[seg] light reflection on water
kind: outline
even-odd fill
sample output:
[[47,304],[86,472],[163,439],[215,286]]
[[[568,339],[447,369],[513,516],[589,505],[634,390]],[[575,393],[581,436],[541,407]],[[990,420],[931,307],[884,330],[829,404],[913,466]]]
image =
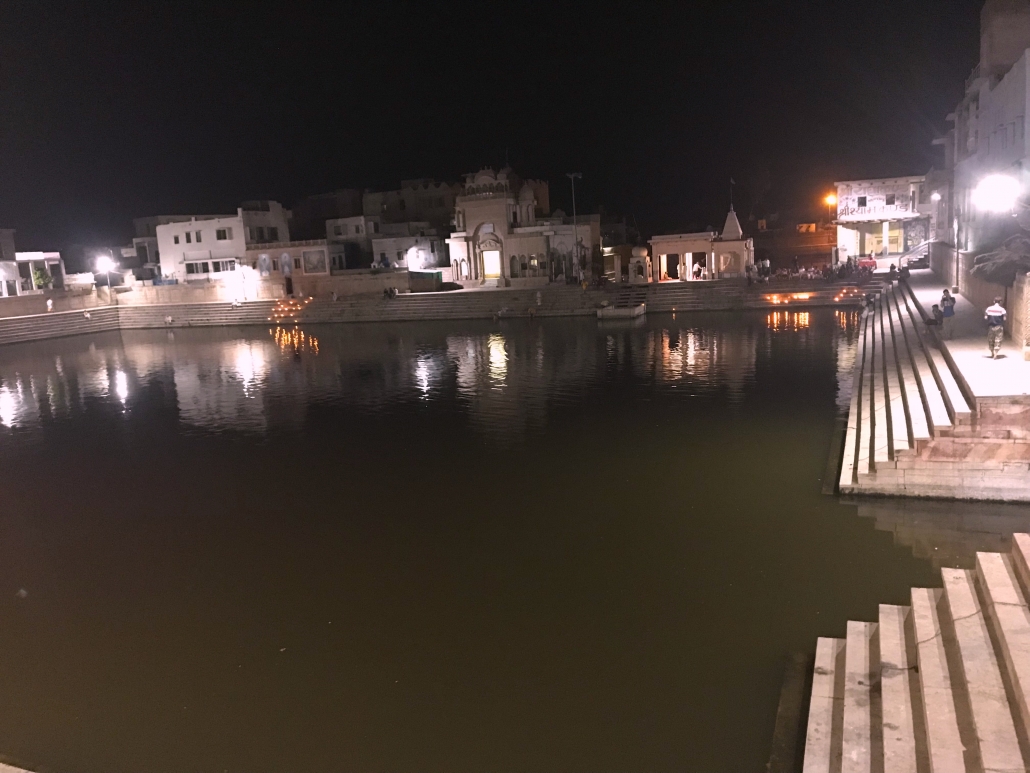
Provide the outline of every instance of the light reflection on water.
[[1005,531],[1025,523],[1022,509],[1001,508],[994,520],[881,501],[844,506],[818,494],[834,417],[850,403],[858,314],[827,310],[752,314],[659,316],[625,325],[569,320],[132,331],[0,349],[0,674],[8,700],[0,701],[0,751],[52,769],[528,769],[546,769],[553,759],[577,759],[582,770],[758,769],[766,760],[785,653],[842,632],[845,619],[871,619],[879,602],[899,603],[908,585],[933,582],[930,563],[966,561],[971,547],[1004,545]]
[[[546,327],[513,326],[467,334],[447,333],[423,342],[363,326],[312,331],[296,327],[276,327],[263,336],[236,330],[131,331],[86,339],[46,342],[36,347],[10,347],[0,366],[0,425],[27,428],[116,402],[131,408],[136,390],[149,382],[172,386],[181,424],[216,431],[266,431],[270,425],[302,427],[304,412],[272,416],[275,402],[342,402],[374,411],[413,399],[458,401],[490,435],[520,435],[528,425],[542,426],[549,409],[580,399],[614,373],[660,389],[683,390],[694,396],[726,391],[735,402],[753,385],[758,354],[773,356],[769,338],[761,330],[745,325],[729,330],[693,325],[682,322],[648,328],[595,329],[591,334],[549,346]],[[846,334],[839,339],[845,357],[853,340]]]

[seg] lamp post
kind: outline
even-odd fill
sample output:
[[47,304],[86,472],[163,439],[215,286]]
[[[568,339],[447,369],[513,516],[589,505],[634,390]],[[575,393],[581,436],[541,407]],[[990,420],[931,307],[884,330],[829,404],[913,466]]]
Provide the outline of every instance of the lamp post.
[[828,194],[824,200],[827,206],[828,216],[828,220],[832,222],[833,218],[831,208],[837,204],[837,198],[835,194]]
[[571,181],[572,192],[573,218],[574,231],[573,236],[573,264],[574,270],[578,271],[579,266],[578,255],[578,232],[575,193],[575,179],[582,179],[582,174],[577,172],[575,173],[567,173],[566,175]]
[[114,262],[110,256],[106,255],[99,255],[96,259],[96,268],[98,273],[102,273],[106,275],[109,293],[109,303],[113,305],[113,288],[111,282],[111,272],[115,266]]

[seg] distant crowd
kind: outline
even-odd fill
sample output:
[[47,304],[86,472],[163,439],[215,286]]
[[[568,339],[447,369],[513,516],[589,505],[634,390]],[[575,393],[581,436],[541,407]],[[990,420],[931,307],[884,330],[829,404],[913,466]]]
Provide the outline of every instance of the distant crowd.
[[745,272],[748,284],[759,283],[767,283],[772,279],[806,279],[810,280],[821,279],[834,281],[851,278],[859,280],[872,278],[873,268],[869,266],[860,266],[851,257],[835,266],[828,263],[818,266],[807,267],[799,265],[799,259],[795,256],[791,268],[782,267],[773,271],[768,259],[758,261],[753,265],[746,266]]

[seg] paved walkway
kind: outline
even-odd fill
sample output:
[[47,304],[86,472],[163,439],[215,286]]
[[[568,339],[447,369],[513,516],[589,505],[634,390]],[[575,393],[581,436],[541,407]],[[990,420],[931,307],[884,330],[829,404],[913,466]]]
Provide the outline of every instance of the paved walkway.
[[[943,342],[973,393],[977,397],[992,397],[1030,394],[1030,362],[1024,360],[1022,348],[1006,336],[997,359],[992,361],[987,345],[984,309],[976,308],[962,296],[957,296],[952,339]],[[909,282],[925,313],[929,314],[933,304],[939,304],[946,284],[929,269],[912,270]]]

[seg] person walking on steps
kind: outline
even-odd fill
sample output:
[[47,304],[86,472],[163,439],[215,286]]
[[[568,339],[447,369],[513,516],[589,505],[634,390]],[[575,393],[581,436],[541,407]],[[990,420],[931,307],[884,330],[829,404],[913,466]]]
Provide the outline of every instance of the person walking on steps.
[[956,301],[948,289],[944,289],[940,305],[943,316],[943,321],[942,334],[945,339],[950,339],[952,335],[954,315],[954,309]]
[[987,340],[992,359],[996,359],[1002,340],[1004,332],[1004,324],[1007,314],[1006,310],[1001,306],[1002,297],[994,297],[994,304],[986,309],[985,316],[988,325]]

